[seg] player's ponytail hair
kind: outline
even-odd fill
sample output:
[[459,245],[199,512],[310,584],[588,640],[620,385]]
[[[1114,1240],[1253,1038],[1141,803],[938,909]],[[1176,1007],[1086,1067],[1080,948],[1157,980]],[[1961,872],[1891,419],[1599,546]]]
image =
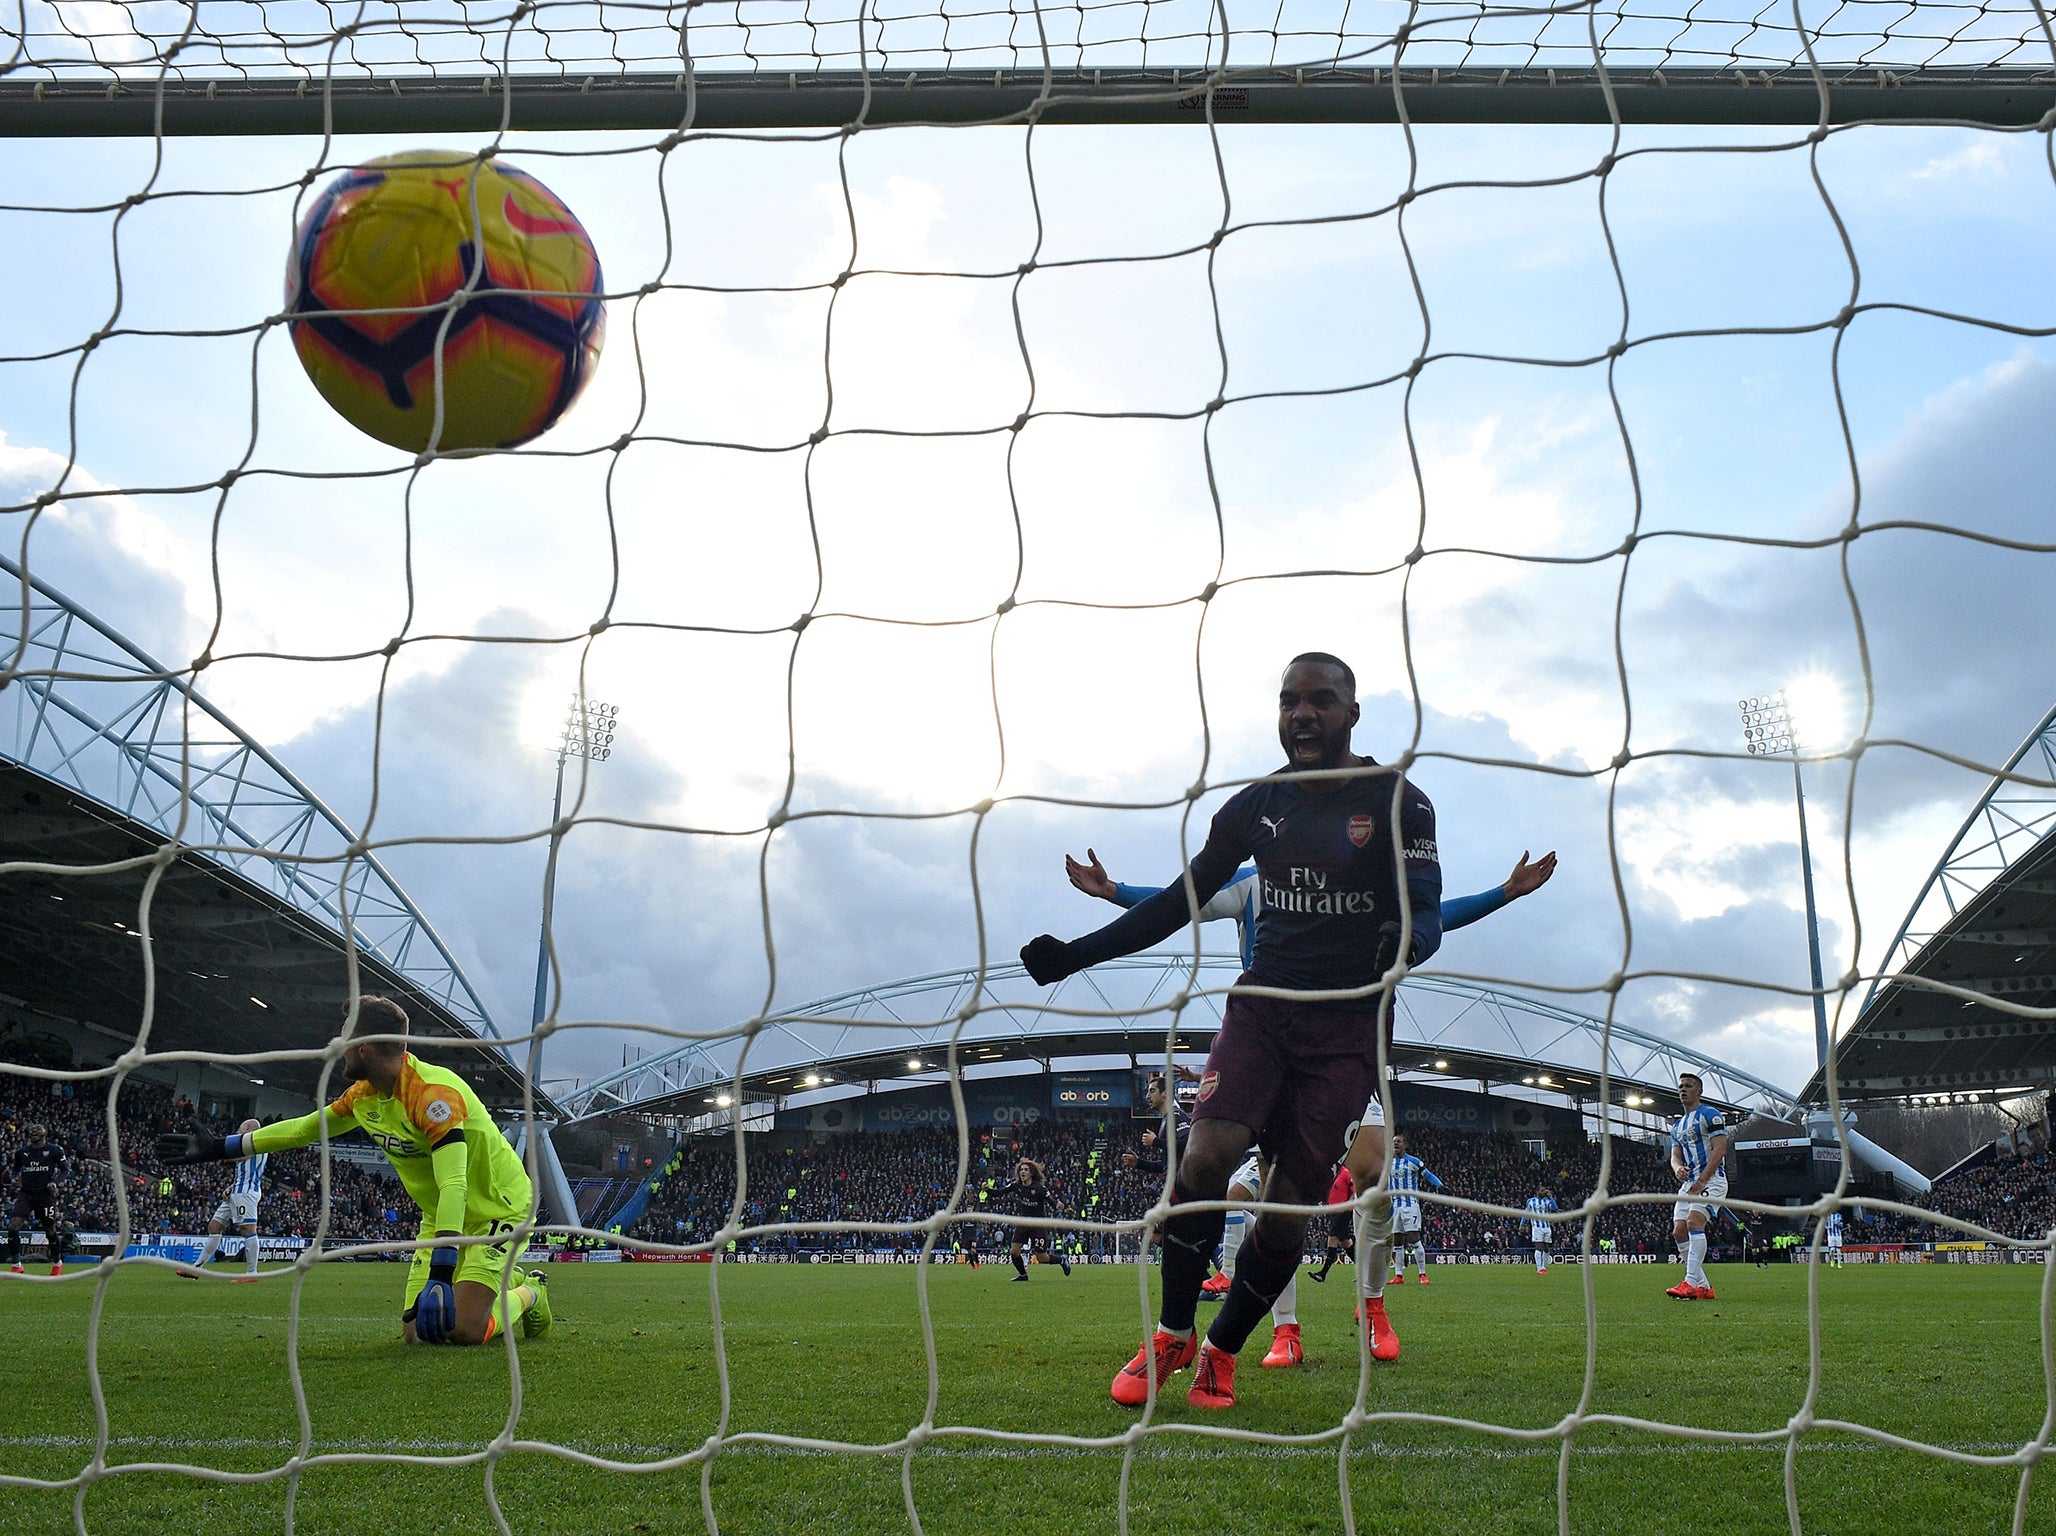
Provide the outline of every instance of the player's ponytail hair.
[[[399,1004],[382,996],[366,994],[357,999],[356,1024],[349,1032],[351,1038],[382,1035],[406,1037],[409,1029],[409,1016]],[[403,1039],[369,1044],[367,1048],[387,1057],[396,1057],[405,1054],[406,1046]],[[350,1006],[345,1003],[346,1019]]]

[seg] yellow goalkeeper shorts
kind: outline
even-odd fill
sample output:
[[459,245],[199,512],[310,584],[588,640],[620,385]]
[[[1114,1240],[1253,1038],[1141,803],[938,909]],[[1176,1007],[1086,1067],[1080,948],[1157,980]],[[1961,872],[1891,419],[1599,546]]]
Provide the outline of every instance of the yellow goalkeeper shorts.
[[[469,1282],[485,1285],[497,1296],[500,1292],[513,1239],[507,1238],[499,1242],[466,1244],[460,1248],[455,1278],[458,1283]],[[432,1261],[432,1246],[424,1246],[413,1253],[403,1304],[403,1312],[411,1310],[428,1280]],[[483,1236],[498,1236],[512,1233],[517,1223],[510,1219],[487,1222]],[[521,1283],[520,1271],[515,1270],[515,1283]],[[433,1234],[424,1234],[426,1242]]]

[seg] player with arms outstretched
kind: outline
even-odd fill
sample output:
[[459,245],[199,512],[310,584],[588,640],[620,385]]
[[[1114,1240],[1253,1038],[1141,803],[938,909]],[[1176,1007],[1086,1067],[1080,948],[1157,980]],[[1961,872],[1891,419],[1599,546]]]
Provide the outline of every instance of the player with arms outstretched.
[[[1254,857],[1260,887],[1253,961],[1241,984],[1292,991],[1358,994],[1318,1000],[1231,993],[1201,1081],[1190,1142],[1172,1189],[1173,1205],[1220,1200],[1253,1142],[1273,1163],[1262,1197],[1271,1202],[1312,1205],[1376,1091],[1390,992],[1374,992],[1399,966],[1425,960],[1439,944],[1441,881],[1432,804],[1400,774],[1352,752],[1349,735],[1360,718],[1354,673],[1332,654],[1295,656],[1281,680],[1277,704],[1285,767],[1237,792],[1219,811],[1186,876],[1198,903],[1212,899],[1246,858]],[[1268,1212],[1243,1241],[1232,1285],[1201,1346],[1193,1322],[1211,1254],[1223,1231],[1222,1213],[1178,1212],[1165,1223],[1159,1327],[1111,1385],[1115,1401],[1138,1407],[1175,1371],[1196,1364],[1190,1403],[1209,1410],[1233,1406],[1235,1357],[1296,1272],[1306,1217]],[[1143,901],[1108,926],[1069,944],[1044,934],[1023,947],[1023,966],[1043,985],[1170,938],[1191,916],[1184,883]]]
[[1723,1166],[1728,1144],[1720,1114],[1702,1101],[1703,1083],[1697,1073],[1681,1073],[1678,1089],[1683,1112],[1671,1128],[1670,1164],[1681,1183],[1674,1211],[1674,1237],[1686,1265],[1684,1279],[1665,1293],[1676,1300],[1716,1300],[1704,1269],[1708,1223],[1728,1188]]
[[58,1207],[67,1155],[62,1147],[51,1138],[45,1125],[26,1125],[24,1140],[12,1159],[14,1194],[7,1229],[7,1258],[11,1273],[25,1273],[21,1255],[21,1233],[25,1221],[39,1227],[45,1235],[53,1275],[62,1275],[65,1235]]
[[[206,1240],[195,1263],[196,1268],[204,1268],[214,1257],[226,1229],[232,1224],[244,1240],[245,1278],[258,1274],[260,1250],[257,1234],[257,1215],[262,1194],[263,1172],[268,1159],[265,1153],[248,1152],[237,1161],[229,1189],[213,1213]],[[244,1120],[238,1129],[245,1136],[261,1127],[261,1122],[253,1118]]]
[[[1041,1218],[1049,1216],[1053,1193],[1042,1164],[1023,1157],[1017,1164],[1015,1179],[998,1187],[995,1193],[997,1199],[1010,1205],[1014,1215]],[[1017,1281],[1028,1280],[1028,1257],[1032,1252],[1055,1258],[1068,1278],[1071,1272],[1069,1258],[1049,1227],[1015,1225],[1010,1236],[1010,1255]]]
[[1408,1151],[1404,1133],[1395,1133],[1391,1139],[1392,1167],[1390,1186],[1395,1234],[1393,1249],[1394,1267],[1393,1284],[1404,1284],[1406,1268],[1410,1254],[1416,1266],[1419,1284],[1429,1284],[1423,1235],[1423,1214],[1419,1194],[1423,1179],[1436,1190],[1444,1188],[1442,1182],[1419,1158]]
[[[525,1337],[545,1334],[553,1322],[544,1273],[532,1270],[501,1296],[511,1232],[532,1213],[532,1190],[526,1170],[472,1089],[455,1072],[421,1061],[404,1047],[404,1038],[409,1024],[405,1011],[388,998],[359,997],[340,1067],[351,1085],[332,1104],[307,1116],[220,1138],[202,1133],[167,1133],[156,1140],[158,1157],[169,1164],[215,1161],[297,1148],[361,1127],[379,1147],[422,1212],[421,1245],[413,1255],[403,1305],[403,1338],[409,1342],[481,1344],[520,1320]],[[498,1240],[459,1244],[458,1237]]]
[[1525,1202],[1534,1261],[1538,1275],[1547,1273],[1555,1241],[1555,1224],[1546,1218],[1560,1208],[1546,1183],[1538,1183],[1536,1190]]

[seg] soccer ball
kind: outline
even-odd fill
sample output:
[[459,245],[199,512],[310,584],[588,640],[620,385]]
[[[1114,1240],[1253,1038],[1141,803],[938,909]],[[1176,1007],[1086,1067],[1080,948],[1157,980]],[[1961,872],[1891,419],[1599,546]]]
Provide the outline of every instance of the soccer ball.
[[[576,399],[593,373],[605,334],[601,271],[593,243],[570,210],[535,178],[497,159],[482,161],[433,150],[384,157],[341,174],[322,191],[301,222],[287,266],[286,311],[296,352],[318,391],[347,420],[374,438],[410,452],[468,449],[515,446],[545,432]],[[441,433],[434,434],[438,377],[444,402]]]

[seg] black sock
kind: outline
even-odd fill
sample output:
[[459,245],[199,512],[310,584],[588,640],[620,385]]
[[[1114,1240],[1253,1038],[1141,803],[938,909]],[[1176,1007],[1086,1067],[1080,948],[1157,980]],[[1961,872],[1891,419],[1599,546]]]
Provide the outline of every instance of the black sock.
[[[1163,1227],[1160,1326],[1175,1333],[1193,1330],[1201,1289],[1207,1277],[1211,1256],[1221,1239],[1225,1226],[1225,1211],[1217,1210],[1172,1215]],[[1184,1190],[1182,1176],[1173,1192],[1174,1203],[1194,1198]]]
[[20,1228],[10,1228],[7,1235],[7,1259],[10,1264],[18,1263],[20,1259]]
[[1324,1278],[1338,1260],[1341,1251],[1339,1247],[1332,1246],[1327,1250],[1317,1274]]
[[1024,1258],[1019,1252],[1012,1254],[1012,1263],[1019,1276],[1026,1279],[1027,1273],[1027,1268]]
[[1219,1312],[1208,1331],[1207,1342],[1219,1349],[1238,1354],[1257,1324],[1267,1316],[1298,1268],[1298,1245],[1283,1246],[1275,1253],[1264,1247],[1256,1233],[1251,1233],[1244,1241],[1236,1256],[1235,1278]]

